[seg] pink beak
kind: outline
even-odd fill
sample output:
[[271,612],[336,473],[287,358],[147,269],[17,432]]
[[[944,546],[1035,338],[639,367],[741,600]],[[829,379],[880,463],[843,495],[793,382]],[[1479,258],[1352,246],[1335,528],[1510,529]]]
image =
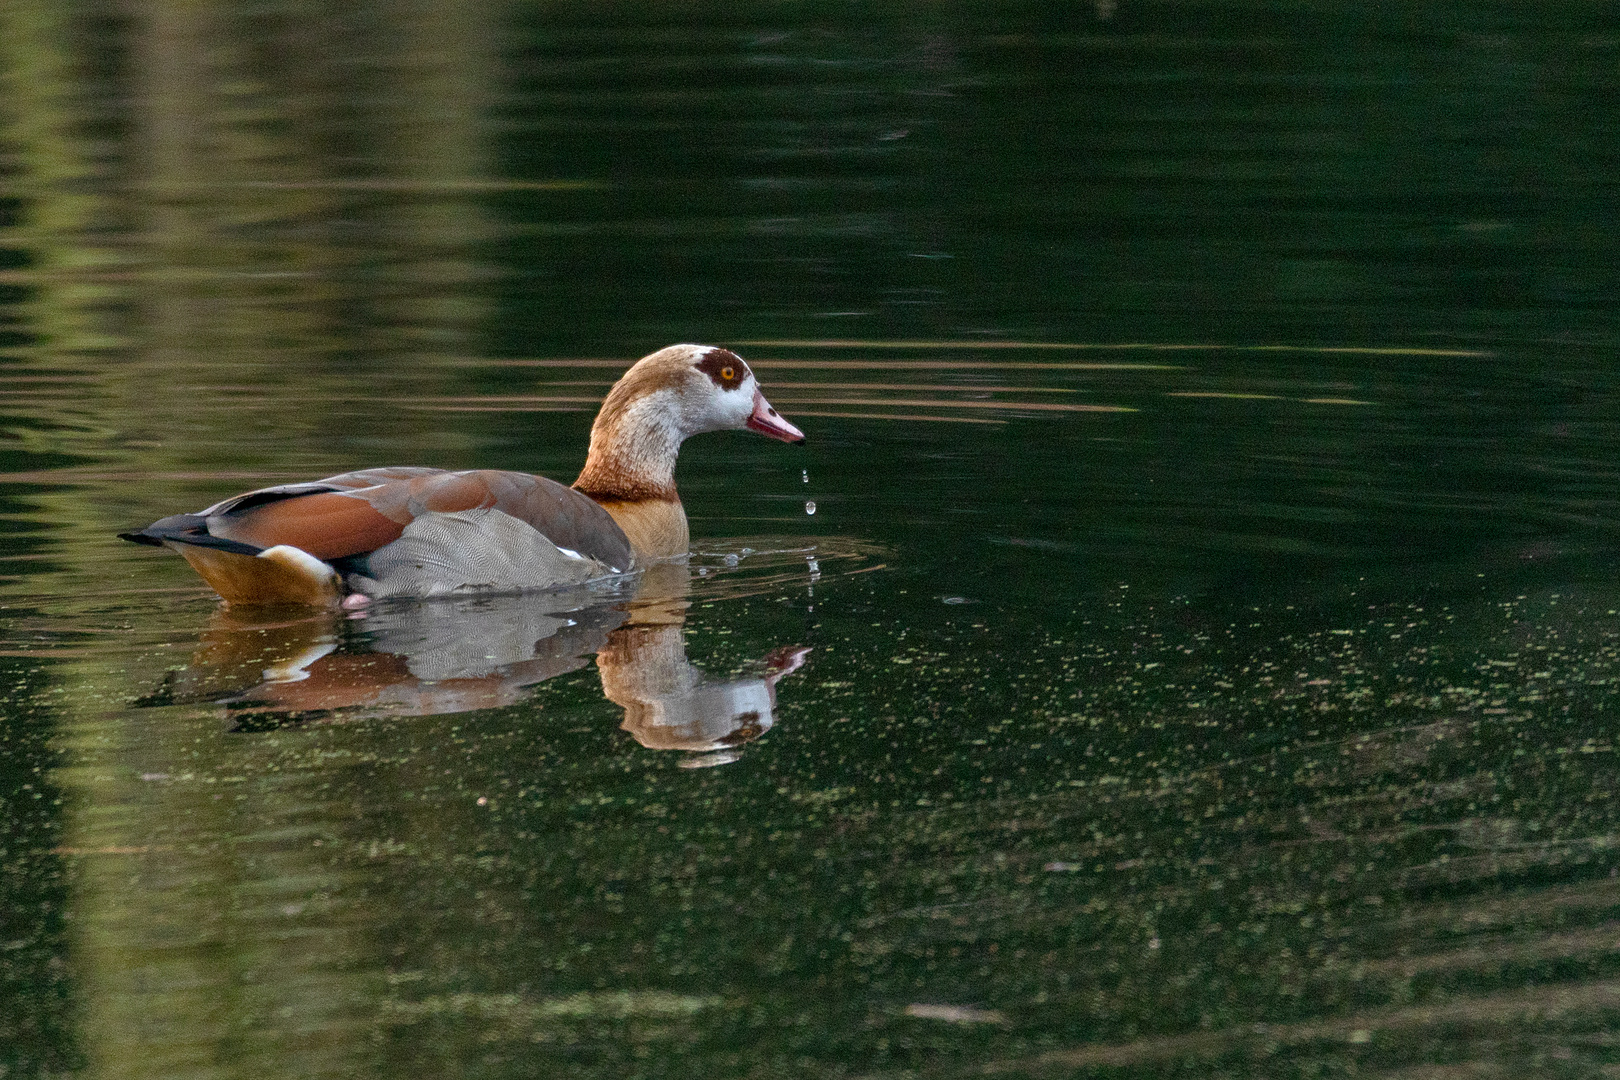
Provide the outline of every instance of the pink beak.
[[801,430],[780,416],[756,387],[753,411],[744,425],[749,429],[781,441],[792,443],[805,442],[805,436]]

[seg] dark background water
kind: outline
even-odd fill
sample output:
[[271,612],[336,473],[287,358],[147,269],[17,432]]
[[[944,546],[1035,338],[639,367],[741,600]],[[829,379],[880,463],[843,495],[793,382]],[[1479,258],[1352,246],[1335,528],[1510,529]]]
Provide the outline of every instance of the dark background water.
[[[1603,1075],[1619,1066],[1620,940],[1612,686],[1619,647],[1615,390],[1619,18],[1603,4],[1264,3],[553,5],[239,3],[213,7],[10,2],[0,15],[0,1061],[9,1076],[484,1076]],[[802,452],[729,433],[689,444],[679,478],[702,558],[642,637],[615,637],[632,674],[665,664],[746,689],[790,646],[812,650],[777,686],[774,722],[724,764],[646,745],[590,629],[627,616],[622,597],[585,610],[542,682],[519,663],[448,708],[442,680],[398,677],[391,705],[215,704],[279,664],[306,664],[287,694],[443,656],[444,638],[498,654],[540,617],[528,602],[332,622],[233,622],[179,562],[113,542],[113,532],[256,485],[387,463],[520,468],[571,478],[597,401],[628,361],[686,339],[737,347],[811,442]]]

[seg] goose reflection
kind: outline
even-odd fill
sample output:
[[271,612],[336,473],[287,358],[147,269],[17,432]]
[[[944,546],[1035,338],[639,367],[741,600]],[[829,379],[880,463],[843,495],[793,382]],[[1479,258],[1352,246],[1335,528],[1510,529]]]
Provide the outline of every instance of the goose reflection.
[[581,591],[378,605],[358,618],[335,612],[288,615],[223,608],[216,612],[186,668],[170,673],[161,689],[138,702],[148,706],[209,702],[224,706],[235,730],[261,730],[293,724],[388,716],[422,716],[501,707],[522,701],[537,684],[596,661],[605,697],[624,709],[623,729],[648,749],[684,751],[688,768],[727,763],[774,725],[776,682],[801,667],[811,649],[793,645],[772,650],[738,677],[715,680],[687,659],[684,626],[692,575],[684,564],[654,565],[628,586],[628,595],[606,596]]

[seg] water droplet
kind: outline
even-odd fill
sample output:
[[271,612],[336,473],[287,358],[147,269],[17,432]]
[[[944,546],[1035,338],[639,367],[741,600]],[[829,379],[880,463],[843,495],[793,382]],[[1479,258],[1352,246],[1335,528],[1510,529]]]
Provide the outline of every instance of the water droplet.
[[808,515],[814,515],[816,512],[816,504],[812,499],[805,502],[805,513]]
[[805,484],[809,482],[808,472],[807,468],[802,471],[802,480]]

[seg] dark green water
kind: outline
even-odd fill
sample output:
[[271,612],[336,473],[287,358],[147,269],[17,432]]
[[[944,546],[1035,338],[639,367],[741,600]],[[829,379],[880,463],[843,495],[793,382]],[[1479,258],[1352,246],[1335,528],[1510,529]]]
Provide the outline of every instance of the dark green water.
[[[1607,1076],[1620,1066],[1620,810],[1613,730],[1620,659],[1617,324],[1620,22],[1603,5],[1263,3],[558,5],[50,4],[13,0],[0,23],[0,1076],[339,1077]],[[571,479],[598,399],[628,361],[675,340],[736,347],[810,442],[801,450],[730,432],[689,442],[679,472],[697,555],[619,594],[391,606],[359,619],[228,614],[177,559],[113,541],[113,532],[253,486],[387,463],[524,469]]]

